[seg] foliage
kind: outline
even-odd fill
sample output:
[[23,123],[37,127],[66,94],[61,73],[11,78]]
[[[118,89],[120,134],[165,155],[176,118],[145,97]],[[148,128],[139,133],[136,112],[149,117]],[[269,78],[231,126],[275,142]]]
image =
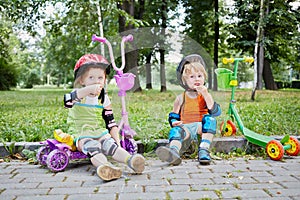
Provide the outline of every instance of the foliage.
[[[216,2],[212,0],[198,1],[194,0],[134,1],[135,16],[131,16],[123,10],[118,9],[117,5],[125,1],[113,0],[102,1],[66,0],[55,0],[51,1],[43,0],[31,0],[25,1],[17,0],[2,1],[0,8],[1,31],[0,40],[1,54],[5,51],[5,61],[10,68],[16,68],[11,72],[21,75],[16,78],[19,84],[29,87],[45,79],[46,75],[50,74],[58,84],[72,81],[73,77],[72,69],[77,59],[83,54],[98,51],[97,47],[90,43],[91,34],[99,32],[99,24],[97,12],[97,5],[101,7],[102,20],[105,37],[112,37],[117,35],[119,28],[119,16],[125,17],[127,24],[132,23],[136,27],[146,26],[153,27],[162,27],[162,16],[168,15],[166,24],[168,28],[173,28],[170,22],[176,17],[184,15],[184,33],[198,43],[197,49],[201,44],[209,55],[209,59],[213,55],[214,33],[213,26],[217,16],[219,18],[220,26],[219,59],[225,56],[252,54],[255,40],[258,18],[259,0],[233,1],[235,6],[226,6],[227,1],[219,1],[219,10],[216,14],[213,9]],[[264,19],[265,37],[264,41],[267,59],[270,61],[275,78],[280,79],[282,71],[292,69],[299,72],[299,37],[298,25],[299,17],[299,9],[292,9],[290,3],[295,1],[277,0],[279,1],[269,1],[269,12]],[[140,54],[146,54],[159,48],[159,44],[154,47],[149,47],[148,51],[144,49]],[[194,49],[189,50],[190,44],[184,44],[182,52],[189,53]],[[32,45],[24,36],[32,35],[36,41]],[[18,43],[10,44],[13,38],[11,33],[20,38]],[[35,77],[36,81],[32,83],[25,79],[31,76]],[[180,2],[186,13],[179,13]],[[162,11],[162,7],[167,3],[167,11]],[[45,29],[45,34],[40,32],[41,28]],[[54,11],[52,13],[46,12],[50,10]],[[247,76],[249,71],[244,71]],[[166,53],[170,47],[166,47]]]
[[11,25],[0,15],[0,19],[2,19],[2,23],[0,25],[0,76],[0,90],[7,90],[11,88],[12,87],[16,86],[17,82],[17,71],[11,62],[12,58],[11,57],[11,53],[9,50],[9,44],[8,42],[10,38],[10,34],[12,33],[12,29]]
[[15,87],[17,83],[17,76],[16,69],[11,66],[11,65],[7,63],[6,59],[2,57],[0,57],[0,90],[8,90],[12,87]]
[[[17,142],[22,141],[40,141],[53,137],[53,131],[58,128],[67,131],[66,119],[68,110],[63,107],[62,97],[64,93],[69,92],[65,90],[50,90],[34,89],[28,90],[4,91],[0,92],[1,97],[0,102],[1,107],[0,126],[0,132],[4,142],[13,141]],[[300,90],[261,91],[257,91],[257,101],[253,102],[246,97],[250,90],[238,90],[236,94],[237,106],[241,119],[246,127],[260,134],[267,135],[300,135],[299,111],[300,107],[299,96]],[[154,144],[154,140],[168,138],[168,133],[170,129],[167,119],[168,115],[172,108],[174,99],[182,91],[170,91],[163,93],[154,90],[150,91],[145,90],[141,93],[127,93],[127,109],[129,113],[130,126],[137,132],[136,140],[141,140],[144,144],[149,143],[149,147]],[[220,104],[223,112],[218,119],[218,125],[227,113],[228,103],[230,96],[229,92],[213,92],[214,99]],[[116,90],[113,89],[108,93],[112,100],[116,120],[120,121],[120,101]],[[216,137],[221,137],[218,133]]]
[[[293,9],[290,3],[294,1],[277,0],[279,1],[265,1],[265,5],[269,7],[265,9],[266,11],[263,24],[264,32],[264,36],[263,43],[265,51],[265,57],[270,63],[274,73],[280,76],[285,66],[290,66],[295,70],[299,71],[299,48],[299,19],[299,6],[297,10]],[[232,49],[242,49],[244,54],[245,52],[252,53],[254,50],[254,45],[256,37],[256,31],[259,19],[259,0],[236,0],[234,9],[231,13],[232,18],[237,18],[226,28],[231,31],[232,36],[226,40],[231,46]]]

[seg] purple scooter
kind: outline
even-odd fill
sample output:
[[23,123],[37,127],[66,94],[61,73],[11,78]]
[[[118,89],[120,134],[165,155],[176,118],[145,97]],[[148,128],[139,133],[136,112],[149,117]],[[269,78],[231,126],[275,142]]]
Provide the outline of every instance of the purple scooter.
[[133,37],[132,35],[128,35],[123,37],[121,43],[121,52],[122,64],[120,68],[116,66],[114,58],[113,51],[111,44],[106,38],[100,37],[93,35],[92,37],[92,41],[96,42],[95,41],[106,44],[108,48],[110,56],[110,59],[113,67],[116,72],[116,75],[114,75],[117,85],[119,89],[118,96],[122,97],[121,98],[122,110],[122,114],[121,112],[122,117],[120,122],[119,125],[121,136],[121,146],[127,151],[131,154],[135,154],[137,151],[137,145],[133,138],[136,133],[130,126],[129,124],[128,117],[128,113],[126,110],[126,105],[125,101],[126,91],[131,90],[134,85],[135,75],[131,73],[123,73],[123,69],[125,68],[125,49],[124,44],[129,41],[133,41]]

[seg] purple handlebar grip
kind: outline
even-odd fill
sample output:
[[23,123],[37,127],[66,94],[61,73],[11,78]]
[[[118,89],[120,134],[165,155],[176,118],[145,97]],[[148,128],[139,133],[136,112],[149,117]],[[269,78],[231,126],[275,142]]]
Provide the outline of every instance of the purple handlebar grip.
[[95,36],[97,35],[93,34],[92,39],[93,42],[96,41],[103,43],[105,43],[106,42],[106,38]]
[[123,37],[123,40],[124,42],[131,41],[129,42],[133,41],[133,37],[130,33],[129,35]]

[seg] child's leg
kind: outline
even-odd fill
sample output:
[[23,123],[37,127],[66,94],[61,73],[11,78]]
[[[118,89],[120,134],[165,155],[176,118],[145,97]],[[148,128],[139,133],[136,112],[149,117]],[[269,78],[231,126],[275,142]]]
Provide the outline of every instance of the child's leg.
[[202,134],[201,141],[198,152],[198,159],[201,165],[202,164],[209,164],[211,160],[209,153],[209,149],[212,142],[213,138],[216,133],[216,119],[207,115],[206,114],[203,118],[202,123]]
[[78,141],[77,146],[78,149],[90,157],[92,163],[96,168],[97,166],[97,173],[100,178],[106,181],[107,181],[120,178],[122,174],[122,172],[120,168],[115,167],[110,163],[108,161],[106,157],[102,152],[101,147],[102,149],[101,144],[99,141],[89,138],[85,138]]
[[145,160],[143,156],[139,154],[132,155],[127,152],[126,150],[119,146],[117,144],[113,138],[109,137],[108,138],[109,135],[103,138],[105,139],[101,138],[102,149],[104,154],[109,156],[113,156],[111,157],[118,162],[127,164],[127,165],[137,173],[142,173],[144,170],[145,164]]
[[156,153],[160,160],[168,162],[173,165],[179,165],[181,162],[180,154],[179,153],[182,147],[182,143],[185,139],[190,137],[190,133],[183,128],[178,126],[171,128],[169,135],[169,139],[170,143],[169,142],[169,147],[163,147],[165,146],[159,147],[156,151]]

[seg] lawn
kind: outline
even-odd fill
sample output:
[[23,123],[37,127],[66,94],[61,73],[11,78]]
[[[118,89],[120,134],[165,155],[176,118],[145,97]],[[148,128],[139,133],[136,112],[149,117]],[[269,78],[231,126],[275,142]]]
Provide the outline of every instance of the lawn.
[[[15,141],[15,142],[26,141],[30,142],[35,141],[41,141],[52,137],[53,131],[58,128],[67,131],[66,119],[68,110],[63,107],[63,95],[71,90],[55,89],[33,89],[28,90],[0,91],[0,130],[2,142]],[[271,91],[265,90],[257,91],[255,101],[250,101],[251,90],[237,90],[235,99],[237,100],[236,106],[243,122],[246,127],[258,133],[266,135],[284,135],[288,134],[296,136],[300,135],[300,90],[285,90]],[[156,90],[145,90],[141,93],[127,93],[126,99],[130,122],[131,127],[137,132],[136,140],[141,140],[145,143],[162,138],[167,138],[169,129],[169,125],[167,120],[168,114],[172,109],[174,98],[182,91],[170,91],[162,93]],[[223,113],[218,119],[218,125],[227,113],[228,104],[230,97],[230,92],[212,92],[214,98],[221,106]],[[113,103],[113,107],[116,120],[120,120],[120,100],[118,97],[117,90],[112,90],[108,93]],[[221,137],[219,132],[216,137]]]

